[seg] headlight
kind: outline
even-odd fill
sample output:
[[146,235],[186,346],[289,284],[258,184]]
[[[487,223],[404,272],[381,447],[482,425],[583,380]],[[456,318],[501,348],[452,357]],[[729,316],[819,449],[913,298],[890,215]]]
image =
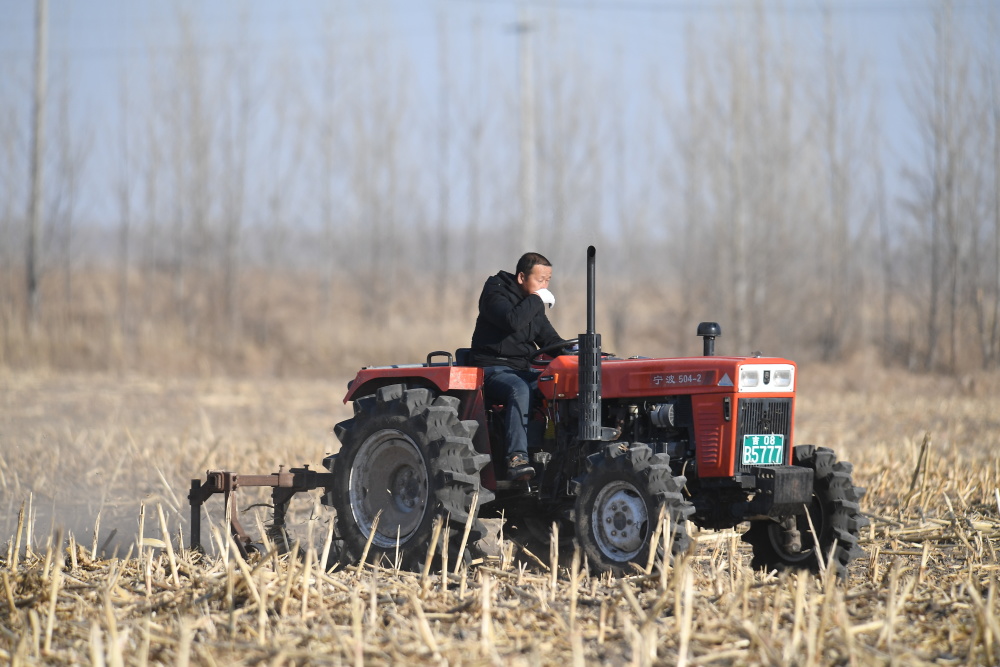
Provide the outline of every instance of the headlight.
[[794,382],[795,370],[791,364],[749,364],[739,367],[739,390],[746,392],[779,392],[784,393],[794,391]]
[[747,388],[756,387],[759,383],[759,374],[756,369],[746,368],[742,368],[740,372],[740,379],[739,384],[741,390]]

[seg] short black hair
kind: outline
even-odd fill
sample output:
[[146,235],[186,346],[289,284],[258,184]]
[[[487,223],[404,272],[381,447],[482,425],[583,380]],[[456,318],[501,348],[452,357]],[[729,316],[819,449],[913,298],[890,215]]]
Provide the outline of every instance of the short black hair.
[[522,273],[526,276],[529,276],[536,265],[540,265],[548,267],[552,266],[548,259],[539,253],[533,252],[527,252],[518,260],[515,272],[515,276]]

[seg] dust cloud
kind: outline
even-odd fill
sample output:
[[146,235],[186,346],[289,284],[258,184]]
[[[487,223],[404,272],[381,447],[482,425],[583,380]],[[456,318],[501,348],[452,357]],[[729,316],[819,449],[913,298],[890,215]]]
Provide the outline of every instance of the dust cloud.
[[[203,478],[207,469],[223,469],[246,473],[271,473],[280,465],[319,467],[324,455],[340,447],[331,427],[351,414],[350,407],[342,404],[346,380],[327,381],[123,378],[104,375],[48,375],[35,373],[6,375],[0,381],[0,543],[15,542],[20,515],[22,552],[30,537],[34,551],[42,550],[57,531],[105,557],[124,556],[138,538],[141,507],[145,507],[144,536],[162,539],[157,508],[161,508],[175,545],[180,534],[186,547],[189,539],[187,494],[192,478]],[[205,509],[221,517],[221,501],[209,501]],[[314,512],[310,499],[292,503],[308,513]],[[263,499],[250,493],[240,501],[243,507]]]

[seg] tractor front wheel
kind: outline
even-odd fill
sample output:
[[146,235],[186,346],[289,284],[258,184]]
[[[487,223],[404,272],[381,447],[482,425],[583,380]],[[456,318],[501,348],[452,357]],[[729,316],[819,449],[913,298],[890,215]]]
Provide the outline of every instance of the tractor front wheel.
[[[426,388],[408,389],[398,384],[380,388],[375,394],[355,401],[355,417],[335,426],[335,432],[342,443],[341,452],[334,465],[334,484],[329,488],[338,531],[344,541],[345,559],[350,562],[359,562],[368,544],[368,560],[377,560],[384,555],[394,562],[397,552],[403,567],[415,567],[422,563],[431,539],[435,516],[449,516],[449,547],[457,548],[469,514],[474,515],[469,544],[482,537],[482,528],[477,517],[479,506],[493,499],[491,492],[480,487],[479,472],[489,461],[489,455],[475,452],[471,439],[477,427],[476,421],[463,421],[458,418],[459,399],[449,396],[436,396]],[[477,490],[480,494],[474,507],[471,502]]]
[[686,478],[672,475],[667,455],[653,453],[649,445],[637,444],[608,444],[603,451],[588,457],[588,473],[580,479],[576,504],[576,535],[592,569],[599,572],[626,573],[630,562],[645,568],[651,548],[661,547],[651,543],[662,507],[670,520],[671,556],[686,552],[690,540],[686,528],[686,520],[694,511],[694,506],[681,495]]
[[792,464],[812,469],[814,476],[813,497],[805,512],[782,521],[768,520],[755,520],[741,538],[753,548],[752,568],[765,570],[804,569],[819,573],[822,559],[841,579],[846,576],[848,562],[864,553],[858,545],[859,532],[869,521],[861,514],[858,503],[866,491],[853,485],[851,463],[837,461],[832,450],[806,445],[794,447]]

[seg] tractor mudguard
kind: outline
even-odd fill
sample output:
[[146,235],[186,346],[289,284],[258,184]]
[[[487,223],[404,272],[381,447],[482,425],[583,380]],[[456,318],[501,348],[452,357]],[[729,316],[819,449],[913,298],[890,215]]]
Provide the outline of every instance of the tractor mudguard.
[[382,386],[404,383],[408,385],[432,388],[442,393],[466,390],[480,390],[483,383],[483,370],[477,367],[455,366],[443,363],[430,365],[423,364],[368,367],[361,369],[356,376],[348,385],[348,391],[343,400],[345,404],[359,397],[372,394]]

